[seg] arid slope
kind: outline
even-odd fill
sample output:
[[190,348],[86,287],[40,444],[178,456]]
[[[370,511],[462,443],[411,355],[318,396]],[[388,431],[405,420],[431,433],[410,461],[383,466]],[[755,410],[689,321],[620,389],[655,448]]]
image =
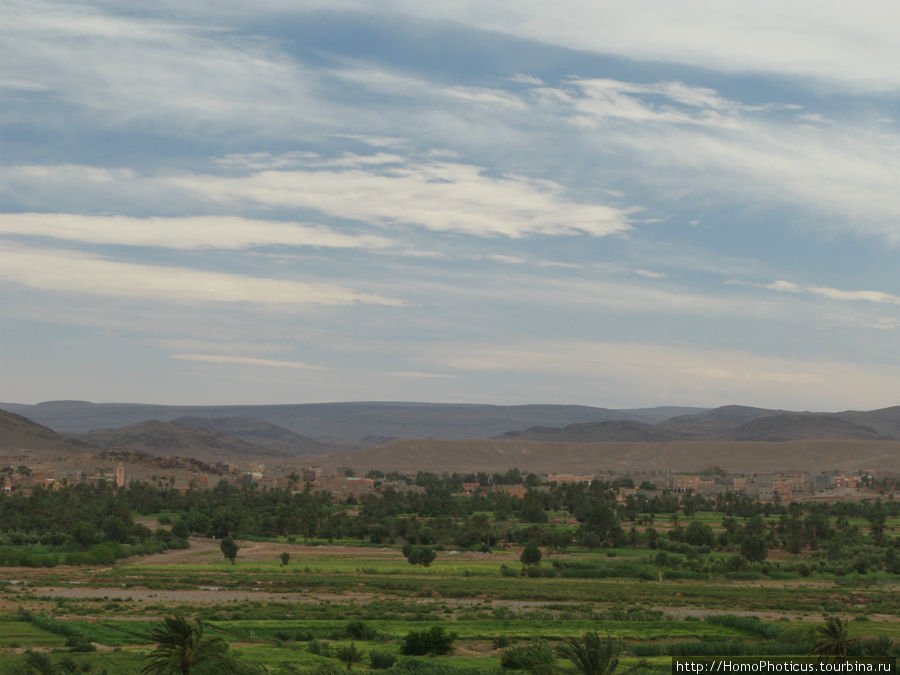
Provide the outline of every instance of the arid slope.
[[713,466],[736,472],[851,470],[864,469],[897,471],[900,467],[900,441],[831,440],[775,442],[698,441],[652,442],[564,443],[494,439],[457,441],[443,440],[398,439],[373,448],[352,453],[335,453],[315,458],[317,464],[327,467],[350,466],[356,471],[378,470],[456,472],[499,471],[515,467],[529,471],[586,473],[605,470],[626,471],[694,471]]

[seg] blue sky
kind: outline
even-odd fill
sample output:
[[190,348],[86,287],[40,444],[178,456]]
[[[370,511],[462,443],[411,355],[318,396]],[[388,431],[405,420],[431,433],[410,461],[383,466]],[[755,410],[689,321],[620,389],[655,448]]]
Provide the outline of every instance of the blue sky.
[[814,410],[866,409],[899,404],[900,277],[896,265],[900,234],[900,47],[894,31],[900,12],[893,3],[726,3],[695,0],[612,2],[346,0],[235,2],[61,2],[5,0],[0,12],[0,400],[28,403],[60,398],[193,404],[392,400],[504,403],[579,403],[615,407],[742,404]]

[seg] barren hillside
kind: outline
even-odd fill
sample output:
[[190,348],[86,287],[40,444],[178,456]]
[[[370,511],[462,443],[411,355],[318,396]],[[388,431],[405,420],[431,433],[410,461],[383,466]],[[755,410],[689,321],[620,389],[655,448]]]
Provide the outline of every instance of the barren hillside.
[[700,441],[655,442],[561,443],[496,439],[455,441],[398,439],[377,447],[352,453],[336,453],[315,458],[316,462],[327,467],[351,466],[356,471],[378,470],[454,472],[498,471],[516,467],[522,470],[550,472],[639,471],[694,471],[713,466],[736,472],[758,472],[788,470],[815,471],[838,469],[900,470],[900,441],[833,440],[774,442]]

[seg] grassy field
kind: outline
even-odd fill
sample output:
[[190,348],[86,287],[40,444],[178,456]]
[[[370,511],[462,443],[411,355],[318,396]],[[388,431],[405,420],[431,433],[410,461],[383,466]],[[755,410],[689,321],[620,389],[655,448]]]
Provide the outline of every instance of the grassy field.
[[[815,631],[831,613],[848,619],[851,636],[867,639],[883,636],[900,641],[900,578],[883,573],[799,576],[759,573],[752,568],[736,575],[708,572],[701,578],[677,578],[691,572],[684,554],[667,552],[672,565],[659,564],[655,550],[628,548],[547,552],[539,567],[558,576],[522,576],[518,548],[488,552],[440,551],[430,567],[407,564],[398,547],[358,546],[353,542],[303,543],[285,539],[242,541],[235,565],[224,560],[215,540],[192,539],[191,548],[124,560],[106,567],[3,568],[0,582],[0,673],[27,673],[28,648],[86,672],[139,673],[153,647],[149,635],[162,618],[177,614],[206,622],[208,635],[224,638],[243,663],[260,665],[268,672],[314,672],[327,666],[340,667],[337,651],[352,644],[368,654],[354,669],[371,669],[369,654],[393,655],[406,672],[500,672],[504,649],[529,644],[555,645],[590,631],[622,641],[622,669],[641,664],[638,672],[669,672],[671,654],[808,653]],[[406,634],[441,626],[456,637],[447,655],[410,657],[399,654]],[[67,651],[73,635],[93,644],[95,651],[84,653]],[[697,518],[717,530],[723,527],[721,514],[697,514]],[[727,560],[732,554],[713,552],[706,560]],[[572,568],[587,578],[559,576]],[[664,530],[668,521],[659,517],[654,526]],[[281,565],[279,555],[290,554],[289,564]]]

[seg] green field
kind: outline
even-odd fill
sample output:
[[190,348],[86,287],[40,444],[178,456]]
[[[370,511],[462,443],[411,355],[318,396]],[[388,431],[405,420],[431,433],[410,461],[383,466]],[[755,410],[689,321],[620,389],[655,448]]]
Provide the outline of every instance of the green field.
[[610,484],[549,486],[517,500],[502,495],[454,496],[457,477],[419,476],[426,489],[335,503],[328,495],[227,485],[186,494],[138,484],[121,489],[83,484],[0,500],[0,648],[0,673],[138,673],[148,665],[164,626],[174,641],[189,645],[201,630],[219,655],[191,669],[191,673],[328,673],[347,669],[429,673],[535,672],[537,664],[574,673],[574,651],[607,649],[619,657],[619,672],[669,672],[671,656],[798,656],[830,648],[823,640],[830,635],[851,654],[883,655],[900,650],[900,546],[894,533],[900,523],[896,502],[779,506],[729,496],[720,503],[668,494],[619,502]]
[[[812,634],[830,611],[858,619],[848,623],[852,636],[900,638],[900,585],[895,577],[881,573],[842,578],[739,580],[719,576],[702,581],[659,578],[665,572],[646,549],[573,550],[544,557],[542,569],[568,566],[601,572],[638,564],[654,570],[653,579],[521,577],[517,550],[498,550],[492,553],[442,552],[430,567],[407,564],[396,548],[292,546],[290,562],[284,567],[277,558],[282,542],[243,543],[243,551],[255,546],[254,553],[229,565],[211,545],[183,558],[169,553],[150,563],[124,561],[112,568],[58,568],[29,571],[29,585],[5,586],[3,599],[56,617],[49,631],[12,613],[0,623],[0,672],[24,672],[23,647],[43,651],[52,659],[68,658],[93,672],[138,673],[152,647],[149,634],[164,616],[181,614],[207,622],[207,635],[225,638],[241,662],[276,672],[314,672],[327,666],[340,666],[337,651],[352,644],[361,651],[391,654],[407,669],[441,665],[445,672],[499,672],[505,648],[542,643],[552,646],[590,631],[622,641],[622,668],[639,664],[641,672],[668,672],[670,654],[790,652],[795,643],[797,656],[806,652]],[[454,634],[453,651],[449,655],[409,657],[398,654],[407,632],[441,626]],[[73,632],[81,634],[99,650],[88,653],[64,653],[67,636]],[[348,621],[363,622],[367,635],[348,635]],[[370,669],[368,656],[353,669]],[[728,620],[715,617],[734,613],[748,615]],[[203,593],[202,601],[190,602],[190,593]],[[515,576],[504,576],[502,567],[515,570]]]

